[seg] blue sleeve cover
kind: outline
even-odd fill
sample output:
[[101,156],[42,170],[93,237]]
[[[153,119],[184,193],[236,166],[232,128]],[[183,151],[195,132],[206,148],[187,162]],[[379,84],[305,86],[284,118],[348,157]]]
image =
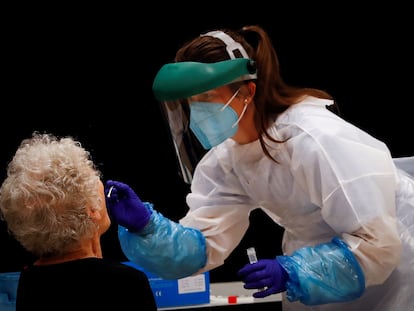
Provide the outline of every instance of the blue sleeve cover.
[[360,266],[353,254],[342,240],[336,237],[329,243],[320,244],[314,247],[306,247],[299,249],[290,256],[277,256],[277,259],[289,274],[289,278],[286,284],[287,292],[287,299],[292,302],[298,300],[306,305],[315,305],[336,302],[343,302],[353,300],[361,296],[365,288],[365,279]]
[[180,224],[170,220],[154,210],[151,203],[144,202],[144,205],[152,211],[151,217],[149,222],[140,232],[130,232],[124,227],[118,225],[118,234],[121,247],[125,255],[130,261],[159,276],[164,279],[176,279],[186,277],[192,275],[205,266],[207,260],[206,251],[206,243],[204,235],[196,229],[185,227]]

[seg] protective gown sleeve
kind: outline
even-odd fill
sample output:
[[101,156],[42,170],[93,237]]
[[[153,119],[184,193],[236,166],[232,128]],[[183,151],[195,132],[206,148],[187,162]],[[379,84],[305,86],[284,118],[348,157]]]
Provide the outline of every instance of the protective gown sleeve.
[[353,300],[359,297],[363,294],[365,287],[365,282],[364,275],[360,266],[356,259],[345,243],[336,236],[330,243],[319,244],[314,247],[304,247],[297,250],[290,256],[277,256],[277,259],[289,274],[289,278],[286,284],[287,294],[287,299],[292,302],[298,300],[306,305],[316,305],[334,302],[343,302]]
[[199,230],[183,226],[168,219],[154,209],[152,203],[144,202],[145,206],[153,211],[149,223],[139,232],[130,232],[125,227],[119,226],[118,234],[121,247],[125,255],[129,260],[150,272],[154,273],[164,279],[176,279],[186,277],[195,273],[205,266],[207,260],[206,251],[206,243],[205,238]]

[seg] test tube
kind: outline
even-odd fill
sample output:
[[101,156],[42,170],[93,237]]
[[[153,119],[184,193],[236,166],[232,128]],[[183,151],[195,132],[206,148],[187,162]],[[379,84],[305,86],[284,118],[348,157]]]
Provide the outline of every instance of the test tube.
[[112,197],[111,196],[112,191],[114,187],[115,186],[111,186],[108,192],[107,197],[108,198]]
[[[255,248],[253,247],[251,247],[246,250],[247,252],[247,254],[250,264],[256,263],[258,260],[256,254]],[[258,291],[263,291],[267,288],[259,288]]]
[[247,254],[250,264],[255,263],[258,261],[256,254],[255,248],[253,247],[251,247],[247,249]]

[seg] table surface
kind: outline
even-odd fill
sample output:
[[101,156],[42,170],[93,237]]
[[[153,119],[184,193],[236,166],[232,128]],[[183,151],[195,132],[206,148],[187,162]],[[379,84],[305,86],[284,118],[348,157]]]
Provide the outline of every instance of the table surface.
[[189,309],[202,308],[218,306],[234,305],[243,304],[261,303],[270,302],[281,302],[282,297],[281,294],[270,295],[270,296],[263,298],[254,298],[252,295],[255,290],[248,290],[243,288],[243,282],[224,282],[222,283],[210,283],[210,303],[206,304],[201,304],[184,306],[170,307],[159,308],[158,310],[168,310]]

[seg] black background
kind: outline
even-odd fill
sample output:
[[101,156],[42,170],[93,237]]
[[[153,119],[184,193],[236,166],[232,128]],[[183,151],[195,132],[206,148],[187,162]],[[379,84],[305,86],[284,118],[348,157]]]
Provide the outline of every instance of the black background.
[[[339,103],[343,117],[386,143],[394,156],[405,156],[414,153],[411,136],[412,74],[413,70],[411,18],[406,18],[409,10],[396,4],[361,8],[356,5],[319,7],[291,2],[289,6],[276,3],[270,5],[255,1],[246,6],[238,4],[227,8],[221,3],[197,3],[197,8],[188,5],[151,3],[143,7],[117,5],[72,7],[21,7],[3,11],[5,18],[2,29],[2,100],[0,154],[0,179],[4,179],[6,166],[22,139],[30,136],[33,131],[51,132],[57,135],[70,135],[80,140],[91,153],[106,179],[116,179],[130,184],[143,200],[154,202],[156,210],[176,221],[186,213],[185,198],[188,188],[178,177],[174,152],[159,107],[152,94],[151,85],[156,72],[164,63],[172,61],[176,50],[187,40],[203,32],[219,27],[239,28],[248,24],[259,24],[269,32],[279,57],[282,75],[289,84],[321,88],[332,94]],[[258,210],[252,215],[251,226],[243,241],[223,266],[211,272],[212,281],[237,281],[236,271],[246,262],[245,247],[256,246],[260,258],[280,254],[280,240],[282,231]],[[32,259],[7,233],[2,222],[0,236],[1,243],[0,271],[17,271]],[[125,260],[116,236],[116,229],[113,225],[102,241],[105,256]]]

